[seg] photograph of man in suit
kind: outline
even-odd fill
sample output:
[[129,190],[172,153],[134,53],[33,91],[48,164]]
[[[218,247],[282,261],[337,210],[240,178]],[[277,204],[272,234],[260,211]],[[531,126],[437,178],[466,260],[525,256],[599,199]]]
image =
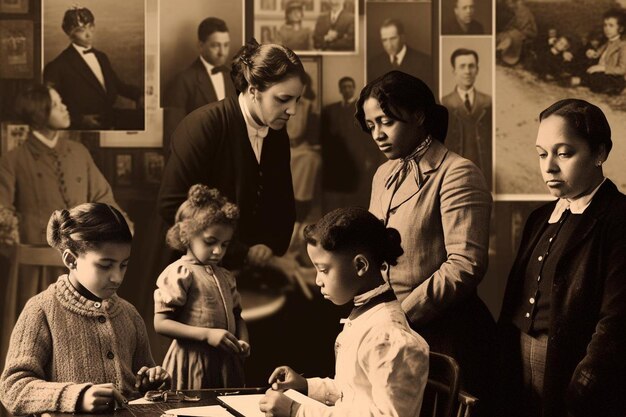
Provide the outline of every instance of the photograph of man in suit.
[[330,10],[318,16],[313,34],[314,48],[324,51],[355,51],[355,14],[345,8],[345,0],[329,0]]
[[230,36],[228,27],[224,21],[215,17],[208,17],[201,22],[198,27],[198,46],[199,56],[190,66],[175,76],[164,96],[164,150],[169,151],[169,138],[181,120],[194,110],[205,105],[222,99],[235,93],[235,88],[230,76],[230,68],[225,65],[230,53]]
[[[45,66],[43,76],[45,82],[52,84],[61,96],[70,113],[71,122],[70,129],[83,130],[142,130],[144,126],[143,116],[144,96],[142,88],[124,83],[116,74],[106,54],[94,48],[93,43],[95,36],[95,17],[89,9],[76,7],[66,11],[63,18],[62,28],[72,42],[69,46]],[[116,109],[114,105],[118,95],[135,101],[137,111]]]
[[338,81],[339,91],[343,100],[329,104],[322,109],[322,132],[320,139],[322,154],[323,213],[344,206],[356,206],[367,208],[369,204],[372,178],[379,165],[386,159],[372,140],[354,123],[356,82],[352,77],[344,76]]
[[400,20],[390,18],[383,21],[380,28],[380,37],[384,51],[376,55],[368,60],[368,80],[372,80],[392,70],[398,70],[419,78],[431,87],[432,81],[432,68],[430,56],[413,48],[406,43],[404,25]]
[[484,34],[485,32],[483,25],[474,18],[475,14],[475,0],[452,0],[454,3],[454,16],[443,21],[442,26],[442,35],[477,35]]
[[452,53],[450,60],[456,85],[454,91],[442,98],[442,103],[449,110],[449,123],[448,132],[445,143],[447,148],[475,163],[482,171],[488,183],[491,184],[492,168],[492,101],[491,96],[478,91],[475,87],[476,78],[479,70],[479,58],[477,52],[471,49],[459,48]]

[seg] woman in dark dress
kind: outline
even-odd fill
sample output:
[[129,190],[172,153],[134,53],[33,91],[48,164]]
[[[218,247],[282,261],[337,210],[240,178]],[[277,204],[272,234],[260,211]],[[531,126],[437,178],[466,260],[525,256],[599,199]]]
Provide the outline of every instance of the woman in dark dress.
[[622,416],[626,414],[626,198],[609,179],[604,177],[602,167],[612,147],[611,132],[607,119],[598,107],[583,100],[565,99],[555,103],[541,113],[536,145],[543,178],[551,194],[558,199],[535,210],[527,220],[516,259],[510,273],[499,323],[501,339],[501,380],[498,385],[503,388],[501,416]]

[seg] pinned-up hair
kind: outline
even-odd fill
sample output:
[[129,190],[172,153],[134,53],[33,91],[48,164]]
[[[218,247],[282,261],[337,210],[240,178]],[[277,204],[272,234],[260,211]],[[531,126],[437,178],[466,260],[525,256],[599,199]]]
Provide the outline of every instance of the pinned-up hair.
[[273,85],[292,77],[298,77],[302,83],[306,84],[306,77],[304,68],[299,58],[291,49],[279,44],[260,44],[253,38],[242,46],[233,59],[231,73],[231,77],[236,88],[240,92],[244,92],[250,85],[263,92]]
[[372,257],[372,261],[379,267],[384,263],[391,265],[397,265],[397,260],[404,252],[401,246],[401,238],[399,233],[396,229],[388,228],[370,212],[364,209],[356,207],[346,207],[331,211],[316,223],[306,226],[304,230],[304,238],[307,243],[314,246],[320,245],[324,250],[331,252],[355,253],[362,250]]
[[234,229],[239,218],[239,210],[237,206],[229,201],[226,197],[222,196],[218,190],[202,184],[197,184],[190,187],[187,200],[183,202],[177,211],[175,218],[175,224],[168,230],[166,238],[167,244],[174,249],[181,251],[185,251],[188,247],[192,238],[198,233],[215,224],[222,224],[232,226]]
[[47,226],[47,241],[50,246],[62,252],[67,248],[76,254],[80,254],[92,249],[96,248],[105,243],[132,243],[132,234],[126,220],[119,210],[112,206],[104,203],[84,203],[70,209],[57,210],[53,212]]
[[569,99],[559,100],[541,112],[539,116],[540,122],[552,115],[563,117],[565,124],[566,134],[576,137],[585,141],[593,152],[599,151],[600,145],[604,145],[607,158],[612,146],[611,133],[611,129],[605,115],[599,107],[582,99]]
[[364,132],[370,133],[365,120],[364,104],[367,99],[372,98],[376,99],[385,115],[399,121],[406,122],[401,115],[403,111],[411,114],[418,112],[424,114],[424,128],[433,138],[443,143],[446,137],[448,122],[448,112],[445,107],[436,103],[434,96],[428,85],[418,78],[400,71],[395,70],[387,73],[370,82],[362,89],[356,105],[357,109],[355,117]]
[[62,24],[62,28],[65,33],[69,36],[75,29],[81,28],[90,24],[95,24],[95,18],[92,12],[88,8],[80,7],[74,7],[67,10],[64,15]]

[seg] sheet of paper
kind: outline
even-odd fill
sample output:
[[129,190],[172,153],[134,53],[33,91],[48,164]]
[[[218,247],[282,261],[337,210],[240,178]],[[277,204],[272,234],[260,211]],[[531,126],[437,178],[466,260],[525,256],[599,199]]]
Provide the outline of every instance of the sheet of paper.
[[[259,394],[247,395],[238,395],[218,396],[218,399],[240,414],[246,417],[264,417],[265,414],[259,410],[259,401],[265,394]],[[284,395],[301,404],[307,404],[319,407],[328,407],[328,406],[302,394],[294,390],[287,390]]]
[[128,405],[140,405],[151,404],[155,404],[155,402],[146,400],[144,397],[141,397],[134,400],[129,401]]
[[170,409],[165,413],[178,416],[207,417],[232,417],[234,416],[223,407],[218,405],[213,405],[211,406],[207,406],[191,407]]
[[265,417],[265,413],[261,412],[259,408],[259,401],[263,398],[264,394],[253,394],[251,395],[234,395],[218,396],[217,398],[229,407],[245,417]]

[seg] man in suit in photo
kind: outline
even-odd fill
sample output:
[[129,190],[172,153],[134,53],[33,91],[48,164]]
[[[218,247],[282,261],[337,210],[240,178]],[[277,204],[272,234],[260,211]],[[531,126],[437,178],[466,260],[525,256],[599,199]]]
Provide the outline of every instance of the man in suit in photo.
[[454,16],[442,22],[442,35],[479,35],[484,34],[484,28],[482,24],[474,19],[475,11],[475,0],[454,0]]
[[354,79],[348,76],[344,76],[339,81],[338,85],[342,100],[325,106],[322,110],[322,132],[320,139],[322,150],[322,182],[324,193],[323,211],[327,212],[340,207],[351,206],[358,206],[367,208],[369,204],[372,178],[378,167],[386,159],[369,136],[362,131],[354,122],[356,85]]
[[470,160],[480,168],[489,184],[491,183],[492,171],[492,97],[479,91],[474,87],[479,68],[479,58],[476,51],[459,47],[451,54],[451,62],[456,84],[454,91],[442,98],[442,103],[449,110],[449,126],[445,144],[447,148]]
[[398,70],[419,78],[432,88],[432,62],[430,56],[413,48],[406,43],[404,27],[403,23],[396,19],[391,18],[384,20],[380,28],[381,41],[385,51],[368,60],[368,80],[372,80],[392,70]]
[[[143,114],[144,98],[142,89],[122,82],[114,71],[106,54],[92,47],[95,34],[95,17],[89,9],[76,7],[65,11],[62,27],[72,43],[54,59],[45,66],[43,76],[45,82],[52,84],[61,96],[70,113],[71,122],[70,129],[89,130],[106,130],[110,129],[137,130],[144,129]],[[124,110],[113,108],[118,95],[135,101],[137,110]]]
[[330,7],[330,11],[322,14],[318,16],[313,34],[314,48],[325,51],[355,51],[355,14],[345,9],[345,0],[329,0]]
[[169,139],[180,121],[188,114],[194,110],[205,105],[225,98],[236,93],[235,88],[230,76],[230,68],[225,65],[230,53],[230,39],[229,30],[224,20],[214,17],[208,17],[201,22],[198,28],[198,44],[199,56],[190,66],[175,76],[171,82],[164,97],[164,152],[169,153]]

